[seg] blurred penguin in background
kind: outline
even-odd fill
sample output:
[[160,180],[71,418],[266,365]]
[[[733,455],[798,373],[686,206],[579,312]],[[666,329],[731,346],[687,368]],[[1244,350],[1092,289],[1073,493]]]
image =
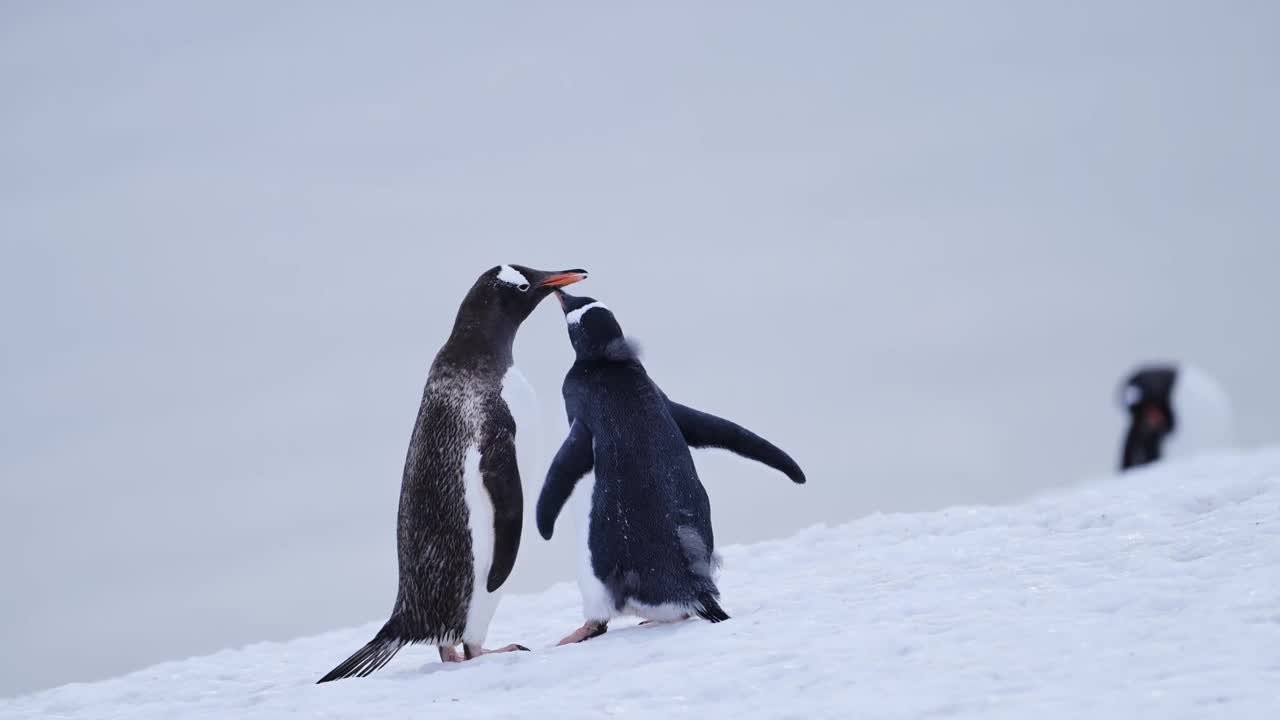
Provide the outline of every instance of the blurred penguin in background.
[[1120,469],[1124,471],[1167,459],[1179,459],[1227,448],[1232,442],[1232,412],[1227,394],[1211,376],[1199,369],[1185,364],[1155,363],[1140,366],[1132,372],[1121,388],[1120,402],[1127,417],[1127,429],[1123,442]]

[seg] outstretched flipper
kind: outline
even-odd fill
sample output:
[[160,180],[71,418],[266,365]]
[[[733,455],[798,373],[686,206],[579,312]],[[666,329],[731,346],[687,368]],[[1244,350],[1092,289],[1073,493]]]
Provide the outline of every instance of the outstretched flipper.
[[495,429],[481,443],[480,470],[484,487],[489,495],[493,508],[494,541],[492,562],[487,580],[487,591],[491,593],[500,588],[509,576],[515,564],[521,538],[523,514],[523,497],[514,439],[515,424],[507,412],[505,422],[494,422]]
[[804,473],[795,461],[784,451],[752,432],[728,420],[684,406],[668,399],[669,409],[689,446],[697,448],[710,447],[724,449],[746,458],[760,462],[785,474],[795,483],[802,484],[806,481]]
[[537,525],[540,533],[544,539],[551,539],[556,518],[572,493],[577,481],[593,468],[594,458],[591,433],[583,423],[574,420],[571,424],[570,431],[551,464],[537,504]]

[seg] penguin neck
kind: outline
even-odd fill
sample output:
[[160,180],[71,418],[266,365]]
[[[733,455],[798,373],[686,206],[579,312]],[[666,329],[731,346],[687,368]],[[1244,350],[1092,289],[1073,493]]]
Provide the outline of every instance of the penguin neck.
[[642,367],[638,353],[625,337],[619,336],[601,345],[594,344],[586,347],[575,348],[576,352],[576,364],[583,365],[631,364]]
[[459,312],[450,335],[441,353],[455,364],[504,372],[513,365],[513,348],[515,336],[519,328],[519,324],[491,305],[475,305],[471,303],[464,303]]

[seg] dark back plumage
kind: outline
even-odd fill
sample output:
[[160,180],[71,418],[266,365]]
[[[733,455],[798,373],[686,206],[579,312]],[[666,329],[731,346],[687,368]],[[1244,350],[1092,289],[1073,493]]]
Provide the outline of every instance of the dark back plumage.
[[372,641],[319,681],[366,675],[385,665],[404,644],[428,642],[451,646],[462,642],[475,585],[471,528],[464,477],[467,453],[474,449],[479,455],[479,471],[494,508],[494,548],[486,590],[493,593],[512,571],[518,550],[523,514],[523,497],[514,451],[515,423],[502,396],[503,378],[512,365],[512,348],[517,330],[539,302],[556,288],[585,278],[585,270],[546,272],[515,265],[493,267],[476,280],[459,307],[450,336],[433,361],[409,443],[402,480],[397,525],[399,584],[391,616]]
[[579,478],[594,468],[588,539],[593,574],[604,584],[619,612],[629,603],[650,606],[676,605],[714,622],[728,618],[718,604],[719,592],[714,582],[715,554],[709,500],[692,458],[689,447],[721,447],[779,469],[801,484],[805,475],[788,455],[762,438],[733,423],[671,401],[647,373],[633,345],[627,341],[613,313],[593,299],[560,293],[576,358],[562,387],[571,430],[550,468],[539,499],[537,520],[540,533],[550,539],[556,518]]
[[576,422],[584,423],[594,441],[595,479],[589,540],[594,573],[606,584],[619,607],[630,600],[652,605],[675,603],[693,605],[700,595],[718,596],[712,577],[714,543],[709,502],[687,444],[670,411],[666,398],[636,358],[618,361],[602,357],[577,361],[563,383],[566,408]]
[[397,527],[399,586],[392,617],[398,618],[398,634],[417,642],[437,638],[458,643],[466,620],[467,600],[473,592],[472,547],[464,484],[465,457],[468,449],[478,446],[482,428],[494,417],[501,422],[511,423],[500,400],[502,374],[495,367],[457,368],[444,359],[433,366],[411,438],[403,475]]

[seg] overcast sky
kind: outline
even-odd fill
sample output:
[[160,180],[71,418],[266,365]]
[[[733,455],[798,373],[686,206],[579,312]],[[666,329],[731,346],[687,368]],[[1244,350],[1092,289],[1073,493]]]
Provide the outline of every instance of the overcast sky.
[[[698,454],[721,543],[746,542],[877,513],[1003,501],[1110,472],[1119,448],[1115,385],[1132,364],[1148,358],[1194,359],[1232,392],[1244,445],[1276,439],[1280,182],[1280,6],[1270,2],[646,3],[607,9],[596,3],[87,2],[0,4],[0,695],[118,674],[160,661],[386,618],[395,595],[395,514],[404,453],[428,367],[469,284],[499,262],[592,271],[581,291],[605,301],[644,346],[649,371],[673,399],[738,420],[789,450],[809,473],[806,487],[727,455]],[[558,308],[548,302],[523,327],[516,360],[541,396],[547,456],[563,437],[559,384],[572,356]],[[510,589],[529,592],[572,576],[570,532],[549,544],[527,531]],[[317,677],[341,658],[316,658]],[[525,478],[531,504],[541,478]]]

